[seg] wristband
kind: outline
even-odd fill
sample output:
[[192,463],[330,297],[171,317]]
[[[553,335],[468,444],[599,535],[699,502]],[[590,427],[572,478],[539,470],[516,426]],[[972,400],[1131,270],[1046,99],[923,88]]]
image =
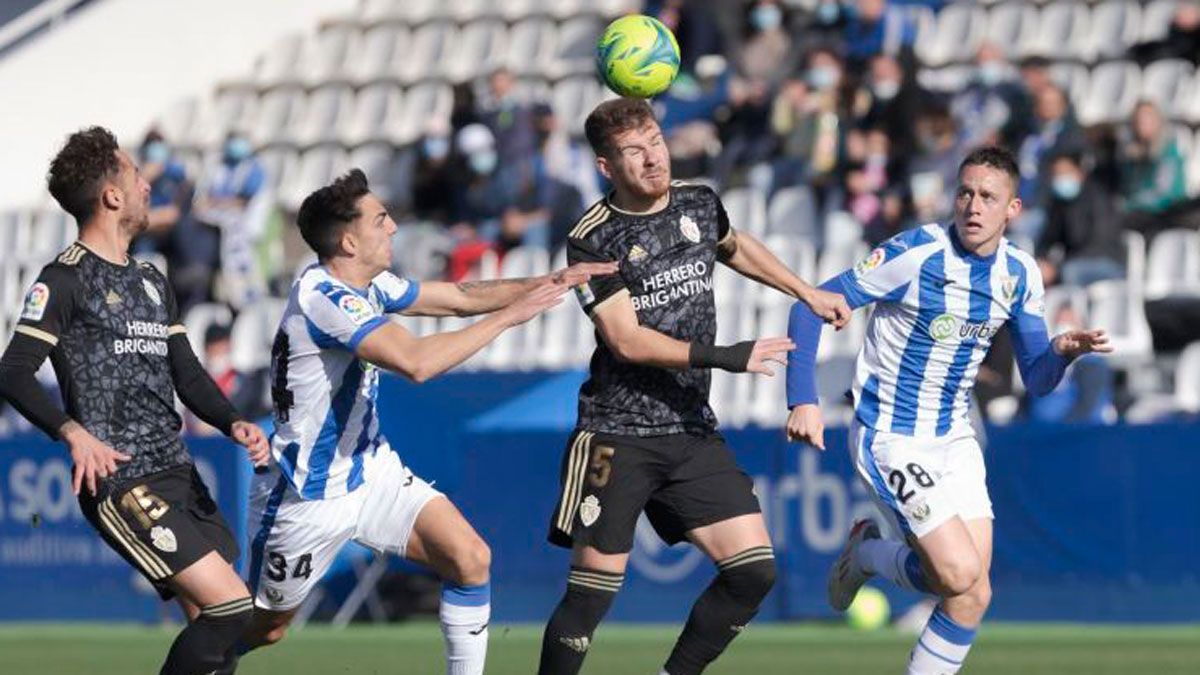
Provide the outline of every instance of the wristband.
[[722,346],[708,345],[697,342],[691,342],[689,352],[689,366],[697,368],[717,368],[732,372],[746,372],[755,342],[751,341],[744,341],[728,346]]

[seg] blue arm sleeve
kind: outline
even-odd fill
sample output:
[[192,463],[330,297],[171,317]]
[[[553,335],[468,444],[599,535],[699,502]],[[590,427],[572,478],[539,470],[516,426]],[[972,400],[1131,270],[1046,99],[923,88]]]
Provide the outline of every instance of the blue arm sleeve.
[[[786,374],[786,384],[787,404],[789,409],[797,405],[818,403],[815,376],[815,365],[823,322],[804,302],[796,302],[789,313],[788,335],[796,345],[796,349],[789,353]],[[845,274],[833,278],[821,285],[820,289],[844,295],[853,310],[865,302],[855,302],[866,298],[860,293],[852,293],[853,289],[845,283]]]
[[1017,313],[1010,322],[1013,335],[1014,348],[1019,369],[1027,391],[1036,396],[1042,396],[1051,392],[1060,382],[1071,359],[1057,354],[1050,343],[1042,318],[1022,312]]

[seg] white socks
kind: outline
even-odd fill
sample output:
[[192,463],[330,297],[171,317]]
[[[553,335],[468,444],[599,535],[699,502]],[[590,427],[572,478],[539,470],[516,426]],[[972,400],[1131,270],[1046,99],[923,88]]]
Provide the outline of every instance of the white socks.
[[443,586],[439,617],[445,642],[447,675],[483,675],[486,658],[488,635],[488,625],[490,618],[490,583],[473,586],[460,586],[448,583]]
[[952,675],[958,672],[969,651],[977,629],[963,627],[952,620],[939,605],[931,616],[916,645],[911,652],[907,675]]

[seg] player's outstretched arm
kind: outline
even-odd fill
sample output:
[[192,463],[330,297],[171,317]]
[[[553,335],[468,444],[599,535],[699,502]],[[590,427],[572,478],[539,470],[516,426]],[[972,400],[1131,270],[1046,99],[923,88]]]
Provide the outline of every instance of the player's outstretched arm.
[[758,239],[744,232],[733,230],[720,245],[719,252],[724,263],[742,275],[769,286],[794,297],[808,305],[816,315],[840,329],[849,321],[851,310],[842,296],[815,288],[801,279],[789,269]]
[[589,262],[576,264],[548,275],[536,277],[464,282],[422,282],[418,298],[402,313],[429,316],[472,316],[493,312],[508,306],[536,287],[549,283],[561,284],[569,287],[585,283],[594,276],[612,274],[617,271],[617,264],[613,262]]
[[523,323],[544,311],[560,303],[563,295],[568,289],[567,285],[548,282],[536,286],[505,307],[460,330],[418,337],[394,322],[387,322],[361,340],[354,351],[358,356],[377,366],[400,374],[418,383],[422,383],[460,364],[482,349],[505,330]]
[[750,372],[773,375],[770,363],[785,365],[785,356],[794,346],[789,338],[767,338],[725,346],[716,346],[681,341],[639,324],[631,299],[627,293],[615,295],[591,314],[602,338],[615,355],[623,361],[656,367],[678,369],[699,368],[717,368],[733,372]]

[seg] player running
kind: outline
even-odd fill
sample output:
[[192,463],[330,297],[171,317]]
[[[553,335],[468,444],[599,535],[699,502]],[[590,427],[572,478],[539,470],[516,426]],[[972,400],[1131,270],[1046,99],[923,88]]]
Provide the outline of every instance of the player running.
[[[0,393],[44,433],[67,444],[73,461],[73,487],[85,517],[107,543],[152,583],[164,600],[177,596],[190,622],[175,639],[160,672],[166,675],[209,673],[219,666],[250,618],[252,605],[247,588],[231,565],[238,557],[238,545],[210,496],[179,436],[181,420],[175,409],[175,394],[200,418],[246,447],[254,463],[266,462],[269,446],[260,428],[243,420],[197,361],[181,325],[172,292],[161,272],[126,255],[131,240],[148,227],[149,186],[108,129],[93,127],[71,135],[49,168],[49,191],[79,225],[79,239],[45,267],[27,295],[15,333],[0,362]],[[66,410],[54,405],[34,376],[48,355],[56,371]]]
[[[462,283],[409,281],[390,274],[392,242],[397,226],[373,194],[363,173],[356,169],[305,198],[297,218],[302,236],[319,258],[294,284],[273,346],[272,387],[276,428],[272,438],[269,471],[257,474],[251,488],[250,522],[252,545],[249,577],[258,610],[240,651],[280,641],[300,605],[348,540],[429,566],[444,580],[440,619],[446,643],[447,672],[453,675],[482,674],[486,655],[490,607],[489,548],[450,501],[402,463],[399,453],[380,432],[376,403],[380,368],[397,372],[420,384],[468,359],[503,332],[558,304],[569,287],[615,269],[613,264],[580,264],[547,277]],[[462,330],[418,338],[387,317],[398,313],[433,316],[490,314]],[[222,672],[233,672],[233,658]]]
[[577,288],[578,300],[597,328],[597,347],[591,360],[590,378],[580,390],[578,421],[563,456],[560,497],[550,525],[550,542],[573,550],[566,592],[545,628],[539,672],[545,675],[578,673],[596,629],[621,586],[639,514],[644,510],[660,536],[670,544],[689,539],[717,564],[718,576],[699,598],[664,668],[671,675],[699,673],[719,655],[755,614],[776,577],[773,550],[749,477],[740,469],[716,428],[717,421],[709,405],[710,369],[771,374],[769,362],[783,363],[792,342],[785,338],[769,338],[715,347],[716,326],[712,282],[716,262],[813,305],[822,317],[842,325],[850,313],[841,297],[814,289],[795,276],[755,238],[732,229],[720,201],[712,189],[671,183],[670,158],[660,129],[646,101],[626,98],[604,102],[590,114],[584,127],[601,172],[615,186],[611,195],[586,211],[568,237],[569,262],[618,260],[619,275],[595,278]]
[[[821,288],[842,294],[854,308],[875,302],[853,382],[855,414],[850,430],[850,446],[858,472],[896,538],[881,538],[880,528],[869,519],[856,523],[828,578],[829,601],[834,610],[845,611],[866,579],[877,574],[902,587],[943,597],[909,656],[909,675],[942,675],[959,671],[989,603],[993,513],[987,491],[983,457],[968,418],[969,395],[979,366],[999,328],[1009,324],[1021,374],[1028,391],[1039,396],[1054,389],[1072,359],[1089,352],[1111,352],[1104,330],[1074,330],[1048,340],[1043,317],[1043,282],[1035,260],[1003,237],[1006,225],[1020,214],[1021,202],[1016,196],[1018,166],[1008,150],[989,147],[973,150],[960,165],[952,226],[931,224],[899,234]],[[814,369],[821,323],[806,306],[797,304],[792,311],[788,332],[799,348],[790,355],[787,374],[788,436],[823,448],[823,428],[815,392]]]

